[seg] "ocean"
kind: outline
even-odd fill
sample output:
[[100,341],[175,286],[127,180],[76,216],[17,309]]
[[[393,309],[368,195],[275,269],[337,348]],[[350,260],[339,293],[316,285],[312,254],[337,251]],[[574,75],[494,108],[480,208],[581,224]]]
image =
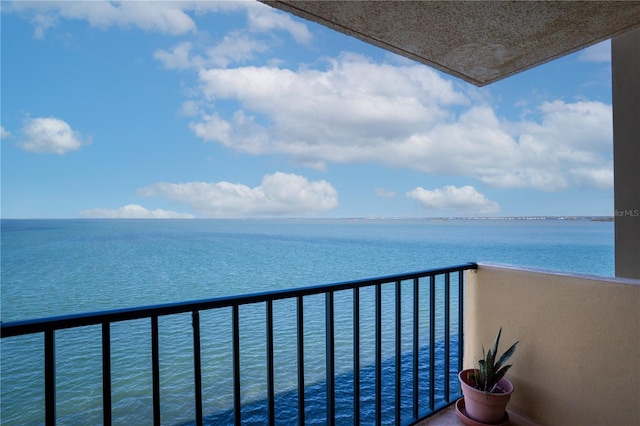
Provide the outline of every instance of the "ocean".
[[[610,276],[614,274],[613,223],[580,219],[513,220],[355,219],[268,219],[260,220],[1,220],[1,318],[4,322],[27,319],[292,288],[416,271],[471,262],[488,262]],[[57,352],[58,415],[60,424],[79,425],[102,424],[99,327],[87,331],[67,330],[56,334]],[[151,379],[145,375],[150,365],[148,323],[138,321],[112,325],[112,357],[115,425],[151,424]],[[42,424],[42,337],[25,336],[1,340],[0,422],[4,425]],[[175,328],[190,326],[190,316],[176,316],[161,322],[163,424],[189,424],[193,422],[193,392],[191,362],[189,336],[176,337]],[[205,400],[205,411],[209,424],[226,424],[232,420],[230,392],[219,391],[230,386],[229,362],[215,350],[230,338],[223,334],[203,340],[218,368],[203,371],[211,398]],[[286,424],[291,410],[295,411],[295,376],[289,373],[296,360],[283,342],[281,351],[276,353],[280,424]],[[323,424],[322,361],[317,369],[311,361],[306,376],[309,409],[308,424]],[[260,425],[264,420],[264,385],[243,381],[243,423]],[[337,372],[346,387],[337,389],[339,424],[349,424],[349,368]],[[265,343],[254,339],[250,326],[242,335],[243,358],[261,352]],[[264,314],[260,309],[246,308],[241,315],[246,324]],[[294,331],[285,321],[279,329],[280,341],[285,342]],[[227,320],[215,314],[203,315],[203,323],[215,324]],[[373,386],[368,374],[364,355],[363,386]],[[292,308],[283,303],[279,317],[284,321]],[[323,314],[310,309],[310,316]]]

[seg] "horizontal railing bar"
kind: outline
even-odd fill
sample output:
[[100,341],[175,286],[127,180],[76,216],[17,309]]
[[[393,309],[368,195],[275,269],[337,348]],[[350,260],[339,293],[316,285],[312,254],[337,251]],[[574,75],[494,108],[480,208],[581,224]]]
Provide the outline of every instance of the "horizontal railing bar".
[[83,326],[97,325],[107,322],[116,322],[192,312],[194,310],[205,310],[229,307],[283,299],[299,297],[377,285],[423,277],[431,277],[447,273],[468,270],[477,269],[477,263],[467,263],[461,265],[387,276],[329,284],[318,285],[295,289],[277,290],[268,292],[173,303],[96,312],[67,315],[36,319],[7,322],[2,322],[0,326],[1,338]]

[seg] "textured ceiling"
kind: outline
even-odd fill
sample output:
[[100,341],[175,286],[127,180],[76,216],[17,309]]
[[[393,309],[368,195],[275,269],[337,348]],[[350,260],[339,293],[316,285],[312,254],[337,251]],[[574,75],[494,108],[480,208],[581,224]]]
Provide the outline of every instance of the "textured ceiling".
[[607,39],[640,26],[640,1],[375,1],[280,1],[260,0],[274,7],[326,26],[430,66],[479,86],[488,84]]

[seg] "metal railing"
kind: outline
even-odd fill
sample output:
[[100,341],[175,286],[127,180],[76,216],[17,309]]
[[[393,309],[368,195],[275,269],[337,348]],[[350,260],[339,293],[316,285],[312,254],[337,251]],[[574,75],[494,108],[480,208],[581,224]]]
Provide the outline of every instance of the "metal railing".
[[[356,425],[366,421],[360,416],[362,399],[375,400],[373,418],[365,422],[378,424],[389,423],[389,419],[383,420],[383,410],[393,406],[393,424],[413,424],[457,399],[459,391],[452,378],[462,367],[463,329],[464,270],[477,269],[475,262],[461,265],[424,271],[332,284],[246,295],[31,320],[1,323],[1,339],[36,333],[44,334],[44,415],[47,426],[56,424],[56,331],[96,325],[101,327],[102,387],[102,415],[104,424],[112,425],[112,404],[111,325],[116,322],[149,319],[151,340],[153,423],[159,426],[161,418],[160,346],[158,318],[169,315],[191,313],[193,329],[192,356],[193,361],[195,425],[210,424],[203,410],[201,339],[201,312],[226,308],[231,310],[230,327],[232,339],[233,424],[243,424],[241,379],[243,373],[240,345],[241,320],[239,310],[241,306],[261,304],[265,309],[264,325],[266,346],[266,399],[267,413],[264,424],[276,424],[276,389],[274,383],[274,302],[287,299],[295,303],[296,343],[291,350],[297,352],[297,418],[287,421],[305,425],[305,299],[315,295],[324,296],[325,372],[326,424],[336,424],[336,295],[349,294],[352,345],[350,349],[352,376],[350,380],[353,412],[349,414]],[[372,369],[374,377],[373,395],[365,395],[361,385],[361,371],[363,360],[361,349],[361,328],[373,326],[375,354]],[[394,323],[392,356],[383,353],[383,302],[394,314],[384,319]],[[393,363],[393,398],[383,391],[383,363]],[[436,372],[436,347],[442,339],[441,371]],[[372,289],[372,306],[360,296],[366,287]],[[402,342],[411,341],[408,352]],[[339,370],[345,370],[345,365],[339,365]]]

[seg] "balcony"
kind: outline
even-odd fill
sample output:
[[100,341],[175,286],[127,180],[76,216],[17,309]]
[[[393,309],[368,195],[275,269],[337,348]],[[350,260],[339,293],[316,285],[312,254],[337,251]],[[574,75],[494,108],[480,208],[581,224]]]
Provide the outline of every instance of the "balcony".
[[[460,396],[455,374],[460,368],[471,366],[482,345],[492,341],[497,328],[503,327],[503,342],[521,340],[509,375],[516,389],[509,406],[512,425],[633,424],[640,416],[637,397],[640,393],[640,335],[640,281],[634,280],[566,274],[489,265],[467,265],[380,278],[269,293],[49,319],[2,324],[3,372],[11,370],[9,362],[19,362],[4,350],[13,339],[24,339],[35,333],[44,349],[36,370],[43,369],[42,407],[29,407],[41,416],[37,422],[49,424],[69,420],[64,387],[64,336],[70,329],[84,333],[98,341],[101,379],[93,388],[74,392],[97,392],[93,415],[104,424],[117,423],[120,400],[116,365],[118,357],[117,333],[122,323],[142,321],[149,338],[149,402],[147,423],[160,424],[407,424],[436,425],[458,423],[451,405]],[[184,354],[166,343],[179,341],[191,352],[188,358],[189,403],[183,406],[184,421],[171,416],[164,387],[170,367],[184,366]],[[228,347],[228,367],[221,366],[230,386],[211,384],[211,333],[220,338],[212,344]],[[227,393],[228,410],[212,410],[212,395]],[[13,409],[3,400],[3,425],[32,423],[7,416]],[[245,335],[258,333],[264,342],[255,350],[245,344]],[[168,339],[163,325],[171,322],[188,326]],[[15,383],[3,373],[3,386],[19,393],[28,383]],[[215,311],[224,312],[220,318],[210,316]]]

